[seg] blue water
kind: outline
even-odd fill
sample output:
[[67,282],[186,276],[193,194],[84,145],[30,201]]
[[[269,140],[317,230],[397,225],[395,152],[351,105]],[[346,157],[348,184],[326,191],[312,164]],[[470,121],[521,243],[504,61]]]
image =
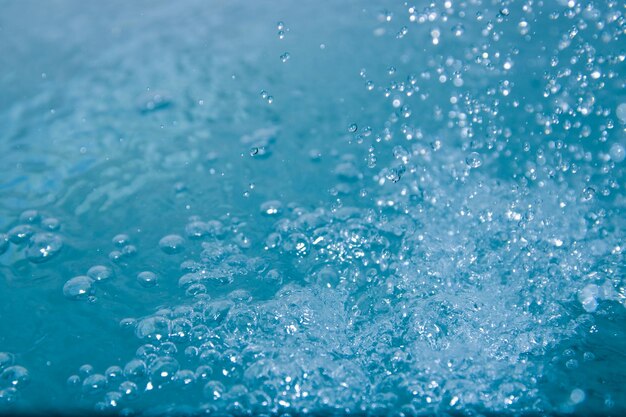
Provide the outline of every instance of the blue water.
[[149,1],[7,0],[0,7],[0,414],[60,411],[171,415],[178,413],[227,415],[352,414],[407,416],[457,414],[584,414],[623,415],[626,411],[626,75],[626,9],[623,2],[610,0],[443,1],[417,2],[362,0],[245,1],[191,0],[181,2]]

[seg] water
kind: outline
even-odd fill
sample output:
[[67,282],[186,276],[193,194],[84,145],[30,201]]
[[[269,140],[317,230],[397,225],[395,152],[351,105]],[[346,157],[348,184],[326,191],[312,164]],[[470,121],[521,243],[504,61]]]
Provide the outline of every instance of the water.
[[0,139],[0,413],[97,410],[125,414],[330,414],[413,415],[454,413],[623,414],[626,410],[625,173],[626,120],[624,6],[616,1],[450,1],[423,3],[360,1],[249,2],[185,1],[184,5],[145,1],[92,4],[69,0],[42,2],[5,1],[0,14]]

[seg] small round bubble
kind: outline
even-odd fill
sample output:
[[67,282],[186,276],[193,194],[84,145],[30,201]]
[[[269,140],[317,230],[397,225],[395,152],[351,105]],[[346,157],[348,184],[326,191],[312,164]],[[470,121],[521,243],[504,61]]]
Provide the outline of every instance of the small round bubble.
[[174,254],[182,252],[184,248],[184,240],[180,235],[171,234],[173,235],[168,235],[159,240],[159,246],[164,253],[169,254]]
[[94,280],[87,276],[78,276],[69,280],[64,284],[63,289],[63,293],[66,298],[75,300],[88,298],[93,292],[93,284]]

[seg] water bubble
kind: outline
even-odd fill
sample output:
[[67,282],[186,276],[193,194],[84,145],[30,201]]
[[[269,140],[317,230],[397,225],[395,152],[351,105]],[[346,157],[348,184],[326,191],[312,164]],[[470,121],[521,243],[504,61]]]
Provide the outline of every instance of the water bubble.
[[190,370],[178,370],[174,376],[174,381],[177,387],[184,389],[189,387],[193,385],[196,381],[196,377],[194,372]]
[[585,187],[582,192],[582,200],[585,201],[589,201],[593,199],[595,197],[596,191],[593,187]]
[[105,376],[101,374],[94,374],[89,376],[83,381],[82,388],[83,393],[88,394],[95,394],[103,391],[107,386],[107,380]]
[[0,255],[1,255],[5,252],[6,252],[9,247],[9,238],[6,234],[0,233]]
[[353,133],[357,131],[358,127],[356,123],[351,123],[348,128],[348,132]]
[[581,403],[585,400],[586,396],[584,391],[578,388],[575,389],[570,392],[570,399],[572,403],[576,405]]
[[148,271],[143,271],[138,274],[136,278],[140,285],[146,288],[150,288],[156,286],[157,284],[157,276],[155,273]]
[[462,36],[465,30],[464,26],[461,24],[457,24],[452,27],[452,32],[454,35],[454,36],[458,37]]
[[94,281],[90,277],[86,276],[78,276],[69,280],[64,284],[63,289],[63,293],[66,298],[78,300],[79,299],[85,299],[89,297],[93,293],[93,289],[92,285]]
[[121,248],[129,244],[130,242],[130,237],[126,234],[119,234],[115,236],[114,236],[112,240],[112,242],[116,247]]
[[104,402],[106,405],[106,409],[110,409],[118,407],[119,404],[123,397],[123,394],[119,392],[113,391],[112,392],[108,392],[106,393],[104,398]]
[[260,209],[262,214],[266,215],[271,216],[279,214],[282,210],[282,203],[279,201],[275,200],[271,200],[265,202],[261,204]]
[[123,255],[121,251],[113,250],[115,251],[111,251],[108,256],[110,260],[114,262],[118,262],[122,260]]
[[618,105],[616,109],[616,115],[621,122],[621,123],[626,124],[626,103],[622,103]]
[[20,214],[19,218],[19,222],[21,223],[36,224],[40,222],[41,218],[41,216],[38,211],[34,210],[27,210]]
[[185,230],[186,236],[191,239],[199,239],[208,234],[208,232],[206,223],[199,221],[194,221],[186,225]]
[[74,374],[69,377],[68,378],[66,381],[66,385],[71,388],[77,388],[81,386],[81,378],[77,375]]
[[[609,152],[612,160],[617,163],[623,162],[626,157],[626,152],[625,147],[618,143],[614,143],[611,147]],[[1,254],[1,250],[0,248],[0,252]]]
[[23,225],[18,225],[9,230],[8,235],[10,241],[15,244],[21,244],[27,240],[33,235],[35,231],[31,225],[25,224],[21,224]]
[[221,382],[213,380],[206,383],[203,389],[204,396],[211,400],[216,401],[223,397],[226,391],[225,387]]
[[30,382],[30,377],[29,373],[27,369],[21,366],[17,365],[13,365],[6,368],[0,375],[0,380],[5,382],[14,387],[20,387],[25,385]]
[[42,263],[51,259],[59,253],[63,246],[63,243],[60,237],[51,233],[36,233],[29,239],[29,243],[25,253],[28,260],[34,263]]
[[467,165],[471,168],[477,168],[481,166],[483,162],[481,156],[476,152],[472,152],[467,156],[465,161]]
[[95,371],[93,366],[89,364],[85,364],[81,366],[80,365],[79,372],[80,376],[85,377],[86,377],[93,374],[94,372]]
[[150,91],[140,96],[137,100],[137,106],[138,110],[142,113],[148,113],[159,110],[165,109],[171,106],[173,103],[172,99],[165,93],[159,92],[150,92]]
[[96,281],[104,281],[108,280],[114,276],[113,270],[106,266],[100,265],[96,265],[89,268],[86,275]]
[[123,247],[121,251],[121,256],[125,257],[129,257],[133,256],[137,253],[137,249],[136,246],[132,245],[127,245]]
[[169,356],[164,356],[156,359],[150,366],[150,370],[151,380],[158,385],[170,381],[178,370],[179,368],[179,364],[177,360]]
[[0,390],[0,406],[3,405],[7,405],[15,403],[18,399],[18,392],[16,388],[12,387],[8,387],[8,388]]
[[180,235],[171,234],[173,235],[168,235],[162,238],[159,242],[159,246],[164,253],[168,254],[173,254],[180,253],[184,248],[184,240]]
[[130,399],[133,399],[137,397],[139,393],[139,390],[137,384],[131,381],[123,381],[119,386],[119,392],[124,396]]
[[131,379],[137,380],[143,378],[146,374],[147,368],[145,362],[139,359],[133,359],[127,363],[124,367],[123,373],[126,378]]
[[287,62],[290,58],[290,53],[288,52],[284,52],[284,53],[280,55],[280,59],[283,63]]
[[121,367],[115,365],[107,368],[105,372],[105,375],[109,384],[111,384],[119,381],[123,376],[123,371]]
[[158,316],[154,316],[143,319],[137,323],[135,334],[140,339],[161,340],[167,337],[170,333],[170,321],[164,317]]
[[45,218],[41,223],[42,228],[52,231],[57,231],[60,227],[60,222],[58,219],[49,217],[50,218]]
[[14,362],[14,357],[11,353],[5,352],[0,352],[0,370],[1,370],[6,367],[12,365]]

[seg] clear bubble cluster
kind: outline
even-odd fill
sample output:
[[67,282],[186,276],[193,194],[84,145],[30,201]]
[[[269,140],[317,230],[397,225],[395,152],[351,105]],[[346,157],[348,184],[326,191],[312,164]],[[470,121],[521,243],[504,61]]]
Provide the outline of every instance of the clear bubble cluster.
[[19,224],[12,227],[6,233],[0,233],[0,256],[11,249],[22,252],[24,257],[33,264],[40,264],[48,262],[58,256],[63,247],[63,238],[56,232],[60,227],[60,223],[56,218],[44,216],[35,210],[26,210],[19,217]]
[[29,385],[31,378],[28,370],[24,367],[16,363],[15,357],[12,353],[6,352],[0,352],[0,410],[15,403],[19,399],[22,389]]
[[[269,29],[261,8],[222,7],[206,11],[188,6],[203,19],[203,25],[177,25],[153,46],[149,30],[98,57],[90,67],[107,70],[79,84],[94,97],[64,91],[65,82],[36,100],[64,107],[55,111],[19,101],[5,116],[12,140],[31,131],[44,132],[60,144],[67,135],[82,159],[70,168],[56,160],[70,186],[48,200],[64,222],[30,209],[0,232],[0,260],[8,290],[2,302],[11,303],[30,284],[36,301],[20,301],[20,311],[33,306],[34,332],[43,337],[27,347],[37,354],[76,333],[69,359],[45,377],[60,378],[68,403],[115,414],[300,415],[469,415],[620,414],[626,407],[624,390],[626,293],[624,197],[626,147],[624,90],[624,9],[622,3],[579,0],[496,2],[446,0],[432,3],[370,2],[335,13],[321,13],[326,3],[301,4],[284,14],[293,32],[281,21]],[[6,352],[0,354],[0,404],[14,404],[29,380],[47,373]],[[10,184],[19,184],[21,172],[40,169],[41,162],[16,160]],[[47,123],[10,127],[34,109]],[[68,301],[53,308],[44,304],[50,287],[58,299],[60,287]],[[141,85],[128,90],[120,80],[163,85],[161,93]],[[47,319],[61,306],[68,329]],[[107,32],[125,34],[133,28],[106,22]],[[100,222],[118,227],[111,235],[96,236]],[[269,37],[273,50],[259,47],[257,40]],[[159,61],[147,66],[151,44]],[[6,193],[8,206],[25,197]],[[155,5],[158,24],[168,21]],[[237,16],[236,26],[221,13]],[[91,151],[106,142],[106,152]],[[77,325],[84,313],[87,329]]]

